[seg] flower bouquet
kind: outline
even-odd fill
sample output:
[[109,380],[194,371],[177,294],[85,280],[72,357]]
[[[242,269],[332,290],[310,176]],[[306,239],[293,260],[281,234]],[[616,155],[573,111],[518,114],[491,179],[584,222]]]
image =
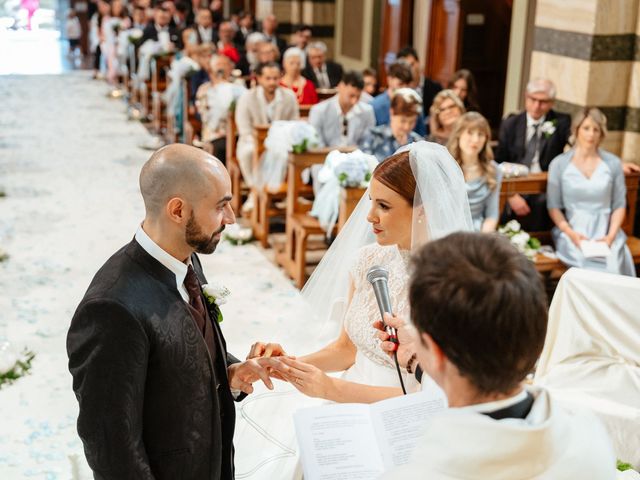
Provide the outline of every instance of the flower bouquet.
[[520,223],[516,220],[511,220],[504,225],[498,228],[498,233],[502,234],[508,237],[511,243],[520,251],[532,261],[535,257],[536,253],[540,250],[541,244],[539,240],[530,236],[529,234],[522,229]]
[[242,227],[237,224],[233,224],[226,227],[223,236],[224,239],[233,245],[243,245],[252,241],[253,239],[253,233],[251,228],[246,227]]

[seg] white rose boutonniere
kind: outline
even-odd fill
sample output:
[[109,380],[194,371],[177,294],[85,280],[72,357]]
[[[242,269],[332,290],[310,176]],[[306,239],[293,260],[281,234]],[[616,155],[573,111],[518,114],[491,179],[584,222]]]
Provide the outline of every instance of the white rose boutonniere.
[[231,293],[229,289],[221,283],[210,283],[202,286],[203,294],[209,306],[217,305],[217,320],[219,324],[223,321],[223,317],[219,307],[226,302]]
[[544,138],[548,138],[554,134],[556,130],[556,120],[554,119],[555,120],[545,121],[541,126],[541,133],[546,137]]

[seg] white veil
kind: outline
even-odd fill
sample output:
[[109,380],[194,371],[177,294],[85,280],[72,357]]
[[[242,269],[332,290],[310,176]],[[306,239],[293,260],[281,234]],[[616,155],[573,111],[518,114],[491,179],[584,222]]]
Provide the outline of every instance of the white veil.
[[[438,239],[456,231],[473,231],[473,227],[463,174],[459,166],[445,147],[431,142],[419,141],[400,148],[396,153],[408,151],[411,167],[416,183],[412,227],[412,252],[430,240]],[[356,208],[305,286],[302,293],[310,308],[318,329],[312,333],[324,336],[329,332],[334,335],[340,329],[348,303],[350,271],[362,247],[376,241],[367,217],[370,207],[369,189],[368,188]],[[305,328],[309,329],[309,322],[304,322]]]

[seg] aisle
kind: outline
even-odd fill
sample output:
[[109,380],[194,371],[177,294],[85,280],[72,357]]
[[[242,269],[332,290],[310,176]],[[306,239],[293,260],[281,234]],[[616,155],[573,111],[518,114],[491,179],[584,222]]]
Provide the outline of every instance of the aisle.
[[[75,427],[77,403],[72,392],[65,347],[66,332],[73,312],[96,270],[115,251],[130,240],[143,216],[143,207],[137,184],[139,170],[150,154],[136,146],[148,140],[148,132],[138,123],[126,121],[124,103],[107,98],[105,84],[91,80],[86,72],[60,76],[0,77],[0,189],[6,192],[7,198],[0,198],[0,244],[11,256],[8,262],[0,263],[0,341],[4,336],[15,345],[28,347],[38,353],[31,375],[0,391],[0,477],[4,480],[24,478],[51,479],[90,478]],[[283,312],[291,319],[301,307],[299,294],[277,268],[253,245],[237,247],[222,243],[215,255],[202,258],[208,277],[221,279],[232,290],[232,298],[223,310],[225,316],[223,327],[230,350],[243,359],[254,340],[282,338],[285,331]]]

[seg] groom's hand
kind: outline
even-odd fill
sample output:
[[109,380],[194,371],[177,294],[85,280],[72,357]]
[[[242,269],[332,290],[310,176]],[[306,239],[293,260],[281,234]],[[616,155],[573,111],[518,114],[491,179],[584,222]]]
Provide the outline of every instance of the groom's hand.
[[393,343],[389,339],[389,335],[387,334],[381,321],[377,321],[372,325],[379,331],[375,333],[382,342],[380,348],[390,355],[397,351],[398,362],[401,366],[406,368],[408,362],[416,351],[416,347],[419,340],[419,336],[417,331],[413,325],[404,321],[401,317],[385,313],[385,324],[396,329],[398,344]]
[[280,344],[274,343],[269,343],[255,342],[252,346],[248,355],[247,356],[247,360],[254,358],[267,357],[267,358],[271,357],[286,356],[286,353]]
[[282,368],[277,359],[263,357],[259,358],[250,359],[244,362],[232,364],[228,368],[228,373],[229,385],[232,390],[240,390],[247,394],[253,393],[253,388],[252,384],[259,379],[263,382],[268,389],[273,390],[273,384],[270,378],[269,371]]

